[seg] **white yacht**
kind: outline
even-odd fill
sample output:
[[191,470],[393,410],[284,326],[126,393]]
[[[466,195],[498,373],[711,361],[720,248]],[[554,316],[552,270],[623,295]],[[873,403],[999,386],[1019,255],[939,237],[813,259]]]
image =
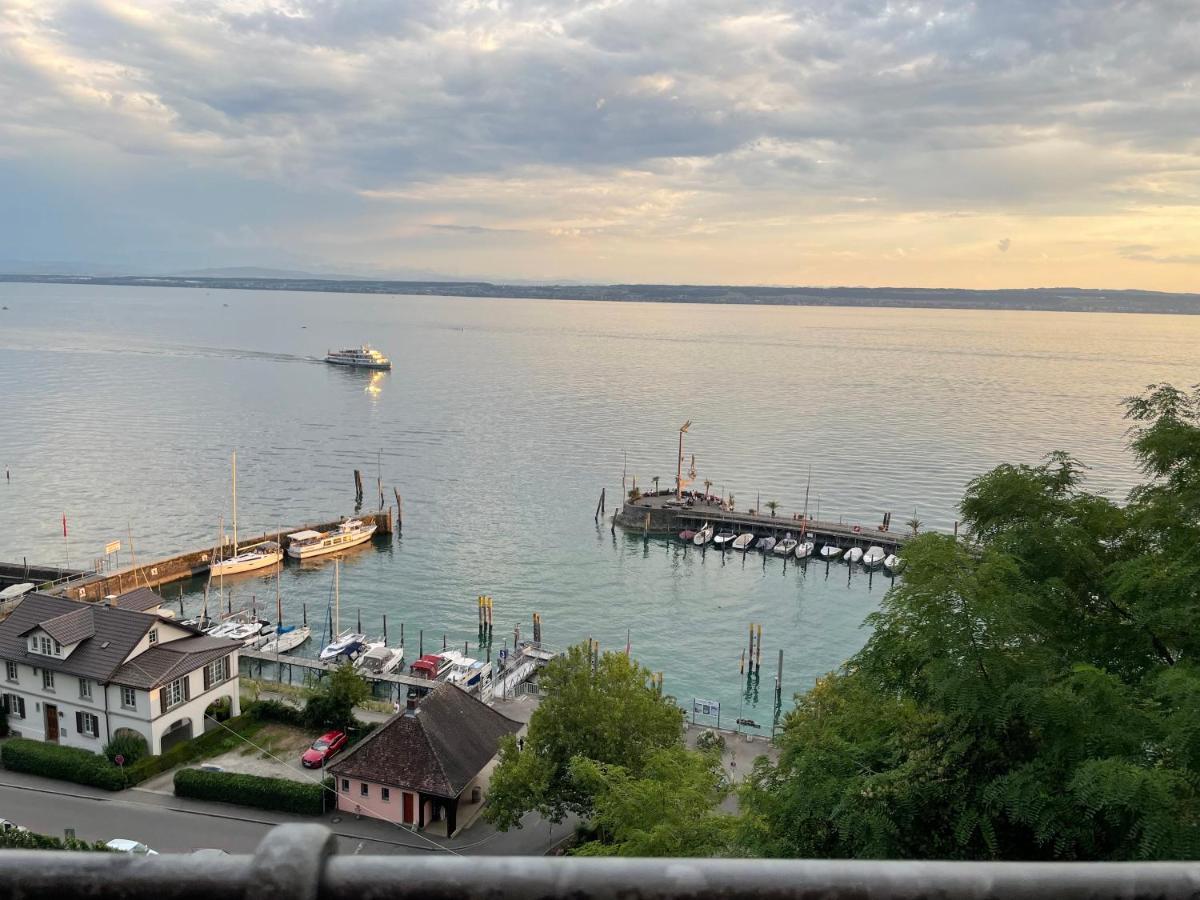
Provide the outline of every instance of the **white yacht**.
[[805,559],[811,556],[815,549],[814,541],[806,540],[797,545],[794,552],[797,559]]
[[278,543],[268,541],[242,548],[238,547],[237,514],[237,474],[236,451],[232,455],[232,491],[233,537],[232,545],[225,544],[223,534],[219,557],[215,552],[210,567],[210,574],[214,576],[232,575],[265,568],[280,563],[283,557],[282,551]]
[[733,542],[732,546],[734,550],[748,551],[755,540],[755,534],[748,532],[739,535]]
[[882,563],[887,555],[883,548],[877,545],[873,545],[863,554],[862,563],[866,568],[872,568]]
[[402,667],[404,655],[404,648],[388,648],[383,642],[369,642],[366,650],[359,655],[354,661],[354,667],[361,675],[370,676],[388,674],[395,672]]
[[775,555],[787,557],[792,554],[798,545],[798,541],[792,537],[789,531],[785,537],[777,542],[773,549]]
[[264,652],[274,654],[283,654],[291,651],[308,641],[311,635],[311,629],[307,624],[298,626],[279,626],[265,637],[265,641],[257,648]]
[[391,370],[391,361],[379,351],[363,343],[360,347],[328,351],[325,359],[326,363],[361,368]]
[[367,524],[359,520],[348,520],[329,532],[306,530],[290,534],[287,554],[293,558],[305,559],[346,549],[369,540],[376,530],[376,523]]

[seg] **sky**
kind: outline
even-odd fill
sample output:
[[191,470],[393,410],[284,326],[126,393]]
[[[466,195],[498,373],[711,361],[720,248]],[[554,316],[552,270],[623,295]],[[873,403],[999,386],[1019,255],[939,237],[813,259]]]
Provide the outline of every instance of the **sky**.
[[565,281],[966,287],[1066,286],[1196,291],[1200,284],[1200,3],[1193,1],[996,0],[992,2],[739,2],[735,0],[474,0],[470,2],[194,0],[153,3],[4,0],[0,4],[0,270],[63,262],[139,273],[245,265],[379,276]]

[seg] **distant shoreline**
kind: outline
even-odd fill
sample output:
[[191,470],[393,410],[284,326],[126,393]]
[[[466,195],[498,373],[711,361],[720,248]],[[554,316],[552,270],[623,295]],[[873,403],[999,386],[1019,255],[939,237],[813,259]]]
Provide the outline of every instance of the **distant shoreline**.
[[271,290],[371,294],[393,294],[493,298],[627,302],[694,303],[767,306],[828,306],[878,308],[958,309],[1173,314],[1200,314],[1200,294],[1126,290],[1047,288],[996,290],[940,289],[922,288],[772,287],[705,285],[514,285],[479,282],[352,280],[310,278],[172,277],[0,274],[0,282],[96,285],[109,286],[195,288],[229,290]]

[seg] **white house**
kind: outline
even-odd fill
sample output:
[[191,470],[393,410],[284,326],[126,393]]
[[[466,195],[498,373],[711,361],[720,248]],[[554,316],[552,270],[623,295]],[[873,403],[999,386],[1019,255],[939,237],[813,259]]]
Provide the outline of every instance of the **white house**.
[[152,591],[141,589],[103,603],[87,603],[30,592],[0,627],[0,696],[7,711],[10,730],[23,737],[44,740],[99,752],[111,738],[126,729],[142,735],[155,755],[177,742],[204,733],[206,710],[227,698],[233,715],[239,713],[238,642],[213,637],[155,614],[160,599]]

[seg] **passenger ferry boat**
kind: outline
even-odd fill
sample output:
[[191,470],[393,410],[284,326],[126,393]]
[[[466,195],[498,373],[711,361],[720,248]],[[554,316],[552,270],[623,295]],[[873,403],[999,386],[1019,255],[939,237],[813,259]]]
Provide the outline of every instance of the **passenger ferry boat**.
[[360,347],[328,351],[324,361],[331,364],[362,368],[390,370],[391,366],[390,360],[379,351],[363,343]]
[[377,528],[376,523],[367,524],[359,520],[349,520],[342,523],[333,531],[325,532],[306,530],[290,534],[287,552],[289,556],[298,559],[304,559],[335,552],[363,543],[371,538]]

